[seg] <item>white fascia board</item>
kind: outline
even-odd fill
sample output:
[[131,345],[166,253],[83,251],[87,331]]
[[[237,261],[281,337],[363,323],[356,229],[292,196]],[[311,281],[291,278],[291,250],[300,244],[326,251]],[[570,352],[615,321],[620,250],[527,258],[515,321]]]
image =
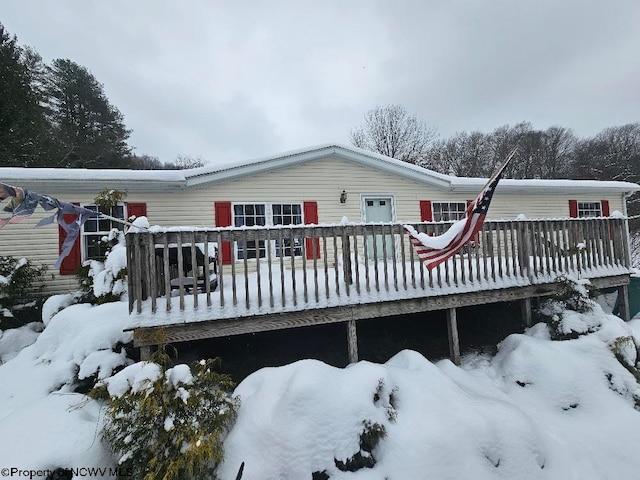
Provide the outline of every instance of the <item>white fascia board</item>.
[[269,157],[265,157],[244,163],[231,165],[214,170],[204,167],[186,172],[187,187],[194,187],[204,184],[219,183],[243,177],[250,176],[285,167],[304,163],[322,158],[328,158],[332,156],[371,168],[407,178],[417,182],[433,185],[444,190],[450,190],[450,177],[407,163],[352,147],[330,144],[293,151]]
[[[513,179],[502,179],[496,189],[496,193],[514,194],[606,194],[632,193],[640,190],[640,186],[629,182],[586,180],[547,180],[525,179],[521,180]],[[479,192],[486,183],[488,179],[456,177],[451,186],[451,192],[468,193]]]

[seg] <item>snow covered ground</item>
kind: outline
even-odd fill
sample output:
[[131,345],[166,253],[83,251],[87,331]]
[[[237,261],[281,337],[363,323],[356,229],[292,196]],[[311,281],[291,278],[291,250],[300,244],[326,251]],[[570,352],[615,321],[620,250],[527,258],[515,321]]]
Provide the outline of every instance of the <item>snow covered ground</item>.
[[[640,470],[640,412],[633,407],[640,402],[640,386],[633,374],[638,363],[640,320],[626,323],[597,307],[589,314],[566,312],[566,326],[592,332],[573,340],[553,341],[544,323],[502,341],[496,356],[467,355],[460,368],[445,360],[433,364],[414,351],[402,351],[384,364],[361,362],[339,369],[310,359],[281,367],[263,369],[247,377],[235,390],[242,402],[236,423],[225,441],[226,459],[218,470],[219,479],[233,480],[244,461],[243,480],[298,479],[600,479],[638,478]],[[105,410],[100,403],[74,391],[79,379],[90,377],[107,378],[118,368],[131,363],[121,345],[131,340],[131,334],[122,332],[129,324],[126,301],[99,306],[69,305],[69,297],[54,297],[45,305],[46,328],[30,325],[0,335],[0,450],[0,471],[4,478],[45,478],[45,470],[58,467],[95,468],[107,470],[84,470],[84,477],[114,479],[115,458],[99,436]]]

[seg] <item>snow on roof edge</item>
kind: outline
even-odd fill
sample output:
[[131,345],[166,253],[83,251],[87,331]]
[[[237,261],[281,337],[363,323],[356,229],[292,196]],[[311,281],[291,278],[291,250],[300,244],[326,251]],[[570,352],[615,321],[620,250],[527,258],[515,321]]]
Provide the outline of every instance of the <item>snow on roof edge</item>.
[[[387,167],[394,172],[427,183],[432,183],[446,190],[464,192],[476,190],[486,183],[486,178],[450,176],[357,147],[335,143],[325,143],[247,160],[214,166],[206,166],[183,170],[135,170],[113,169],[68,169],[44,168],[0,167],[0,180],[9,183],[13,181],[59,182],[64,183],[81,180],[100,181],[123,181],[142,182],[148,185],[165,183],[183,186],[195,186],[199,184],[225,180],[237,176],[247,175],[286,162],[295,161],[297,156],[302,162],[323,154],[338,154],[356,161],[365,161],[382,162],[381,167]],[[634,192],[640,190],[640,185],[628,182],[614,181],[555,179],[503,179],[497,188],[503,192],[517,192],[535,189],[542,192],[566,189],[586,191],[607,189],[622,192]]]
[[66,181],[85,180],[89,179],[94,180],[107,180],[111,181],[128,180],[147,182],[185,182],[184,170],[138,170],[116,169],[88,169],[66,168],[36,168],[14,167],[0,167],[0,180],[17,180],[50,181],[61,180]]

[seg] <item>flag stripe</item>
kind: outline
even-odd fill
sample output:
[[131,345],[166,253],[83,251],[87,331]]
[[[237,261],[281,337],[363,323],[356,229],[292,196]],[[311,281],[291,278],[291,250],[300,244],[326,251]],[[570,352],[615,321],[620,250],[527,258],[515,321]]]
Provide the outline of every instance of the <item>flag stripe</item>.
[[433,269],[454,255],[465,246],[468,242],[472,240],[481,229],[485,219],[491,201],[495,190],[505,168],[517,150],[517,145],[504,162],[492,175],[485,186],[480,193],[473,201],[469,203],[465,212],[465,223],[463,227],[449,242],[444,248],[436,248],[426,245],[419,237],[414,234],[415,229],[405,227],[418,256],[429,270]]
[[410,238],[419,258],[424,262],[428,269],[433,269],[438,265],[445,261],[456,253],[468,243],[478,232],[481,228],[485,217],[484,215],[475,214],[467,221],[463,230],[445,247],[441,249],[436,249],[425,246],[420,239],[416,237],[409,231]]

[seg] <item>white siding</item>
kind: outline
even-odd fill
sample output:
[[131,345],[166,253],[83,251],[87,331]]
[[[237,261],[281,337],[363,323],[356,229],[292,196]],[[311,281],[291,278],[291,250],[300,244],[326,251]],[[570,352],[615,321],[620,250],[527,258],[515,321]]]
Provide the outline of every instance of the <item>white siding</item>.
[[[266,173],[221,184],[213,184],[175,193],[160,192],[153,194],[128,193],[127,202],[146,202],[150,223],[165,226],[215,226],[214,201],[249,202],[293,202],[318,201],[319,223],[338,223],[345,215],[350,221],[362,222],[361,195],[388,195],[394,198],[396,220],[400,222],[420,222],[419,200],[446,201],[465,201],[473,198],[474,194],[447,193],[406,178],[385,173],[333,157],[329,157]],[[531,218],[548,218],[569,217],[569,199],[585,201],[609,200],[611,213],[616,210],[623,211],[622,195],[611,196],[533,193],[529,194],[501,194],[498,189],[489,211],[489,219],[512,219],[522,213]],[[0,231],[0,254],[27,258],[51,267],[58,256],[58,227],[53,225],[33,230],[33,224],[48,214],[39,210],[37,214],[21,223],[8,225]],[[54,281],[47,284],[50,291],[70,291],[78,289],[74,276],[61,276],[50,267],[49,274]],[[49,191],[43,192],[69,202],[93,203],[93,195],[79,196],[72,191]],[[340,194],[344,189],[349,197],[344,205],[339,202]],[[105,185],[106,188],[118,188],[118,185]]]

